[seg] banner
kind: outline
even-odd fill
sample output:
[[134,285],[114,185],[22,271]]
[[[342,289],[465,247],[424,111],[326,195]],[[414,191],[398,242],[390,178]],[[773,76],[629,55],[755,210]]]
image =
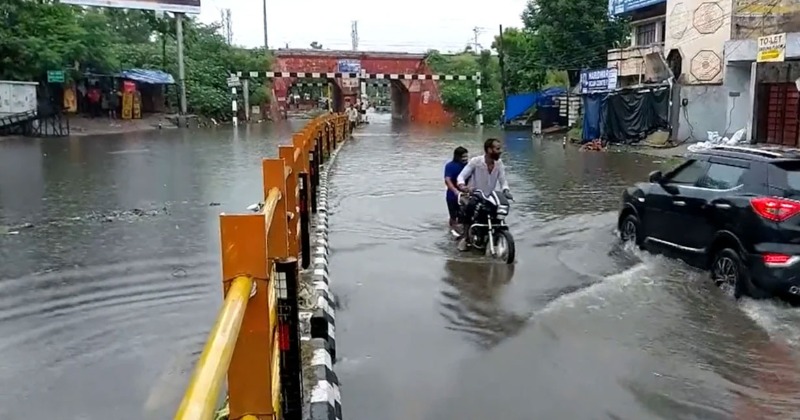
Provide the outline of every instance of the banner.
[[609,15],[617,15],[661,3],[666,3],[666,0],[609,0],[608,7]]
[[201,10],[201,0],[61,0],[61,3],[83,6],[100,7],[121,8],[147,10],[151,10],[165,12],[173,12],[193,14],[199,14]]
[[616,68],[602,68],[604,69],[586,70],[582,70],[580,74],[580,79],[581,93],[584,94],[612,90],[616,89],[618,72]]

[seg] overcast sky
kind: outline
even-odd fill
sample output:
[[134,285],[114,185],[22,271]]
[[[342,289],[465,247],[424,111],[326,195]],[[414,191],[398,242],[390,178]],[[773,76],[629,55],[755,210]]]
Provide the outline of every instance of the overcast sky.
[[[462,0],[432,0],[378,1],[357,0],[335,1],[309,0],[277,1],[267,0],[268,26],[269,43],[271,48],[284,48],[288,42],[289,48],[307,48],[311,42],[317,41],[327,49],[351,49],[351,21],[358,20],[359,50],[424,52],[429,49],[437,49],[441,51],[460,51],[472,40],[474,27],[483,28],[477,41],[488,49],[501,23],[504,27],[521,25],[520,16],[527,0],[494,0],[490,2],[470,2]],[[219,21],[221,8],[231,8],[234,44],[250,47],[263,46],[263,34],[262,0],[202,0],[201,22]]]

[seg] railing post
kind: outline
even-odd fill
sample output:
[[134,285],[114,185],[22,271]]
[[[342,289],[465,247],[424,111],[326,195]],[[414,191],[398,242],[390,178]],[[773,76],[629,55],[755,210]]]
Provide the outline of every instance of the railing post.
[[290,257],[288,239],[289,226],[287,216],[287,186],[285,174],[285,162],[281,159],[262,159],[262,168],[264,195],[265,199],[273,188],[277,188],[282,196],[277,204],[271,221],[267,219],[267,226],[270,228],[265,232],[268,238],[269,254],[269,259],[282,259]]
[[301,362],[299,326],[298,287],[298,263],[296,258],[290,258],[276,263],[277,284],[279,296],[278,303],[279,328],[281,357],[280,362],[281,371],[280,375],[282,387],[281,391],[283,420],[301,420],[303,407],[302,367]]
[[316,143],[310,136],[308,139],[310,147],[309,158],[310,170],[309,172],[311,184],[310,192],[311,210],[313,213],[317,213],[317,196],[319,181],[319,155],[317,150]]
[[308,205],[309,191],[309,178],[307,173],[301,173],[299,178],[300,190],[299,204],[300,222],[300,249],[302,256],[302,267],[305,269],[310,267],[311,263],[311,232],[309,209]]
[[288,250],[291,257],[297,258],[300,252],[299,245],[299,236],[300,232],[299,227],[301,223],[299,211],[298,199],[300,194],[299,189],[299,166],[294,157],[295,148],[292,146],[279,146],[279,157],[283,160],[285,165],[291,169],[291,172],[286,180],[286,200],[288,231]]
[[228,383],[230,418],[239,418],[247,414],[259,416],[269,416],[274,414],[271,398],[264,397],[272,395],[272,368],[273,333],[271,328],[276,322],[275,315],[270,310],[270,297],[275,297],[269,279],[267,237],[259,233],[265,230],[265,217],[261,214],[231,215],[222,214],[220,218],[220,226],[222,257],[222,272],[226,296],[233,279],[240,275],[248,275],[254,278],[255,287],[247,306],[228,370]]

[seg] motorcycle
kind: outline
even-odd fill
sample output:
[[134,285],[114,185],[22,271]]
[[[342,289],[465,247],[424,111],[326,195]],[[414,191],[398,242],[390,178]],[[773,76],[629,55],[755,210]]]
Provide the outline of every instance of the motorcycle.
[[[505,221],[510,209],[510,204],[508,198],[496,192],[486,195],[480,191],[476,191],[471,194],[477,201],[475,206],[471,225],[464,230],[463,237],[466,241],[467,246],[484,251],[487,256],[505,261],[508,265],[515,261],[515,244],[514,239]],[[459,201],[463,202],[469,198],[462,194]],[[460,240],[462,235],[457,235]]]

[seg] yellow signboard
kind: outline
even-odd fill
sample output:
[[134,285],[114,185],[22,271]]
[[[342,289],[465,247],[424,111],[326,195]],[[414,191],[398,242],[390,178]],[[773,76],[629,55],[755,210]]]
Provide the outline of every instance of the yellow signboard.
[[785,58],[786,42],[786,33],[782,33],[760,37],[758,39],[758,44],[757,62],[783,62]]

